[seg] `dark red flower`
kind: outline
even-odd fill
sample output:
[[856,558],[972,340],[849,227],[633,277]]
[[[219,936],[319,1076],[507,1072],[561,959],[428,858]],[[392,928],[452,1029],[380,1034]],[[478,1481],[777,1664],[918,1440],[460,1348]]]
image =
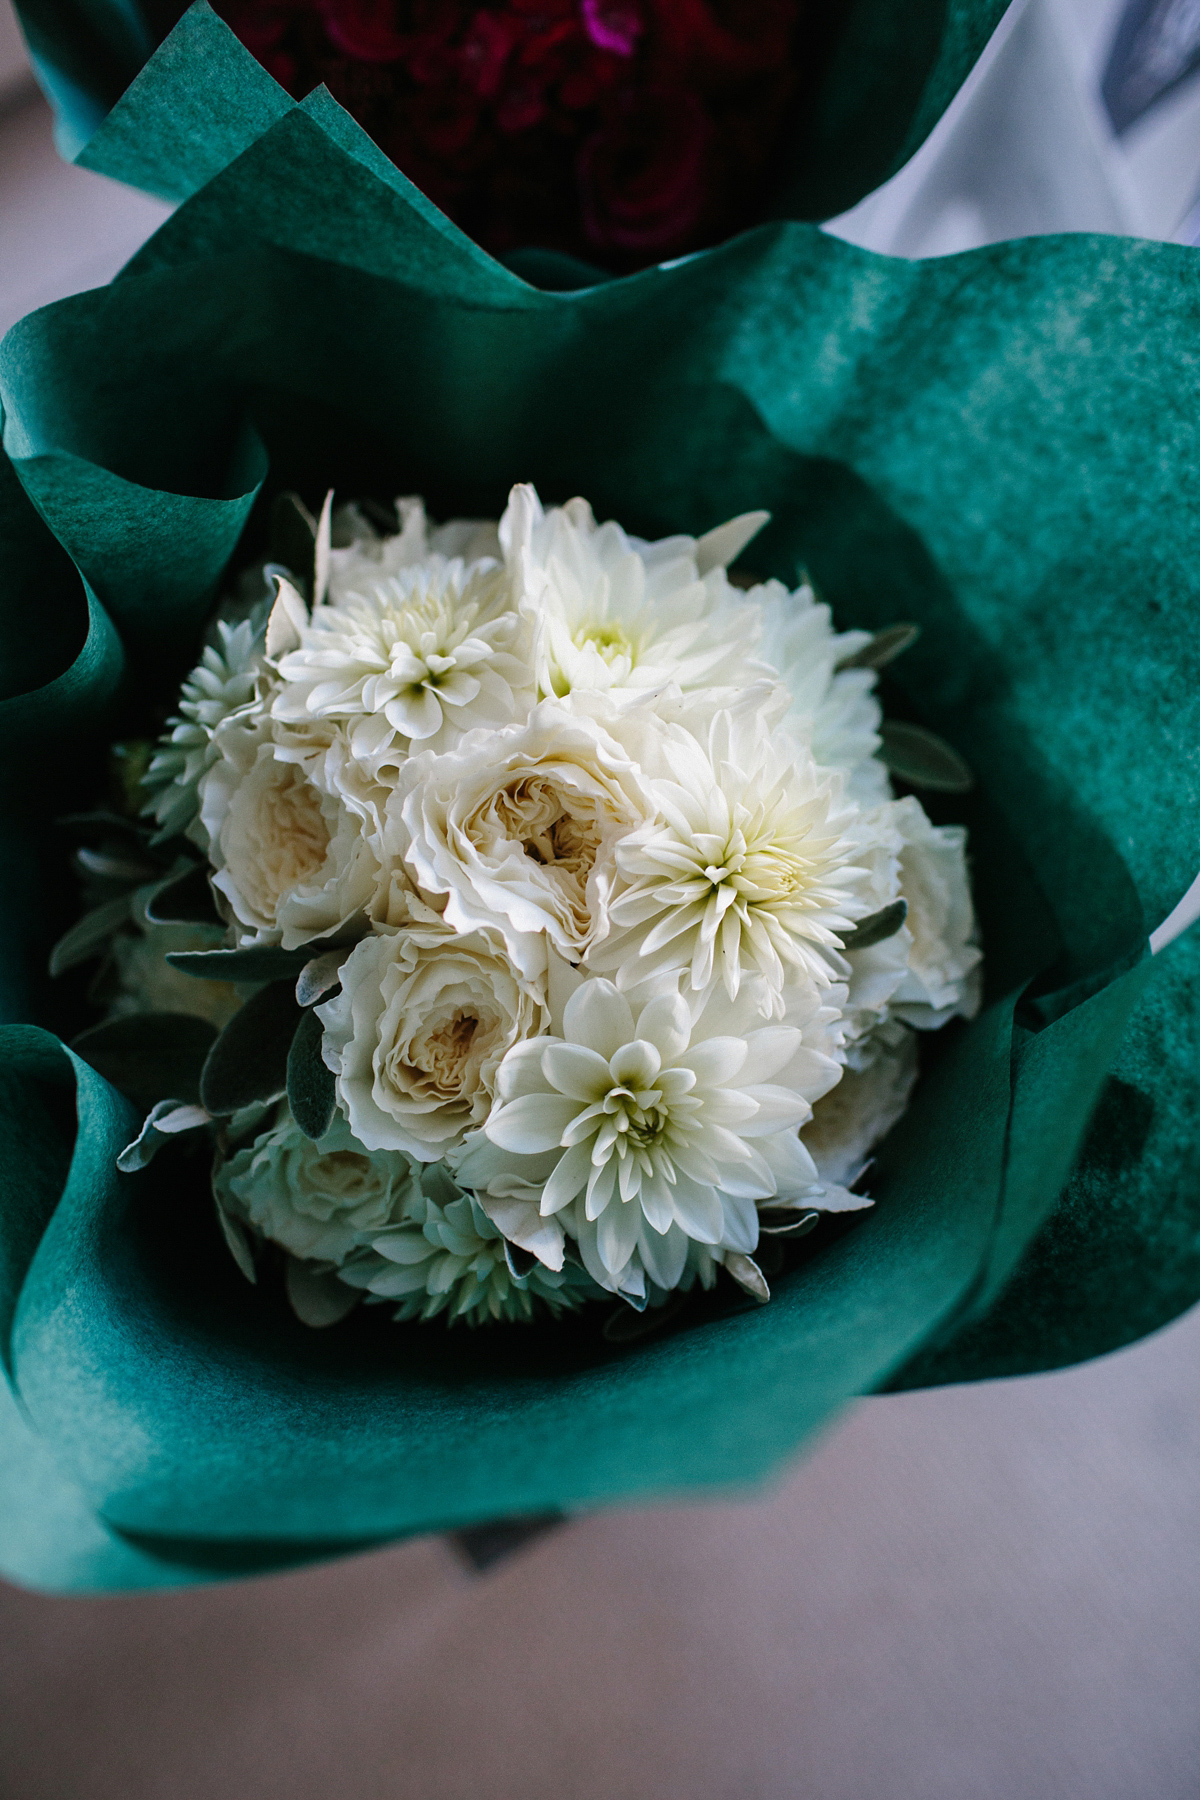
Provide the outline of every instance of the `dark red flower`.
[[397,25],[395,0],[323,0],[320,9],[326,32],[332,44],[347,55],[359,61],[385,63],[398,60],[408,48],[408,41]]
[[501,87],[508,59],[519,39],[520,31],[518,23],[510,14],[480,9],[475,15],[460,54],[460,64],[467,82],[481,98],[493,99]]
[[578,170],[583,225],[588,242],[600,251],[662,257],[685,247],[701,223],[706,203],[706,167],[713,126],[696,96],[681,90],[653,90],[624,97],[607,123],[584,144],[579,157]]
[[793,35],[798,7],[815,0],[213,0],[247,47],[298,98],[323,82],[410,178],[471,236],[498,255],[522,245],[542,245],[627,268],[704,246],[747,220],[758,199],[793,89]]
[[639,9],[629,0],[581,0],[580,9],[583,25],[589,39],[598,48],[624,58],[632,56],[645,30],[645,22]]

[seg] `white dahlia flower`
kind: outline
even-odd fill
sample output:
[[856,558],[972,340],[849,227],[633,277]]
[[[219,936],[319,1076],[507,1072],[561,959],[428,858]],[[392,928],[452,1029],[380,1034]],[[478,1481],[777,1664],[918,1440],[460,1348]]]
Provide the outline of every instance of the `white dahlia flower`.
[[536,1262],[525,1275],[515,1275],[506,1255],[504,1239],[477,1201],[459,1188],[443,1165],[429,1165],[421,1172],[420,1183],[408,1204],[404,1222],[371,1236],[367,1247],[338,1271],[341,1280],[381,1300],[399,1301],[395,1316],[398,1320],[429,1319],[445,1312],[449,1323],[462,1319],[472,1326],[490,1319],[526,1321],[533,1317],[539,1301],[554,1315],[587,1297],[589,1284],[572,1268],[553,1271]]
[[411,1159],[396,1151],[367,1152],[341,1117],[336,1115],[326,1135],[315,1143],[294,1123],[284,1101],[274,1124],[217,1168],[213,1186],[220,1207],[299,1258],[339,1265],[374,1234],[396,1224],[421,1189]]
[[876,847],[872,818],[845,800],[841,775],[817,767],[808,751],[790,740],[771,737],[756,706],[718,712],[702,744],[686,731],[672,731],[662,747],[668,774],[647,784],[657,816],[621,839],[615,857],[625,885],[610,904],[612,931],[591,959],[597,970],[614,970],[623,989],[679,974],[699,993],[718,980],[734,998],[747,973],[763,977],[777,1013],[785,981],[800,977],[820,987],[832,982],[842,937],[871,909],[868,863]]
[[340,993],[316,1010],[324,1028],[323,1057],[335,1074],[338,1100],[357,1138],[369,1149],[398,1149],[422,1161],[435,1161],[485,1118],[491,1108],[499,1064],[516,1043],[545,1030],[549,1019],[538,988],[520,976],[493,935],[483,932],[456,933],[426,909],[426,922],[371,934],[356,945],[339,971]]
[[800,1194],[817,1181],[817,1171],[796,1130],[811,1117],[812,1103],[838,1080],[840,1066],[795,1026],[763,1024],[761,998],[748,983],[735,1003],[715,989],[695,1022],[679,994],[661,994],[634,1012],[625,996],[608,980],[590,979],[579,985],[563,1011],[562,1035],[527,1041],[510,1051],[499,1071],[496,1108],[456,1164],[459,1180],[486,1193],[518,1180],[541,1188],[541,1215],[562,1215],[592,1277],[611,1291],[643,1292],[645,1276],[664,1289],[677,1285],[690,1241],[748,1252],[757,1244],[757,1201]]
[[278,943],[289,949],[332,934],[363,916],[373,900],[379,880],[379,866],[360,817],[331,790],[326,777],[329,742],[317,742],[300,753],[294,744],[277,742],[269,720],[230,719],[213,736],[214,759],[200,783],[200,817],[214,869],[213,884],[226,905],[240,943]]
[[751,590],[747,597],[759,605],[762,623],[759,653],[780,673],[791,697],[784,723],[789,731],[810,747],[817,764],[842,770],[847,778],[847,791],[867,806],[887,799],[890,793],[887,771],[878,758],[882,710],[875,694],[876,672],[865,669],[836,670],[838,663],[866,646],[872,635],[864,631],[834,632],[829,606],[817,601],[811,585],[805,582],[792,593],[779,581],[769,581]]
[[636,763],[597,721],[557,701],[544,701],[524,723],[471,734],[450,752],[414,755],[403,766],[388,808],[382,848],[389,859],[402,855],[417,886],[428,895],[445,895],[445,919],[456,931],[491,930],[501,935],[510,956],[525,975],[537,978],[545,968],[547,943],[570,962],[578,962],[607,930],[609,900],[616,877],[616,848],[620,839],[652,816],[654,808]]
[[142,784],[153,794],[145,810],[153,815],[159,826],[156,842],[183,832],[203,845],[203,834],[197,827],[200,782],[218,754],[213,742],[215,730],[232,715],[250,719],[261,710],[258,699],[265,635],[265,617],[253,616],[234,625],[219,620],[215,627],[215,642],[205,647],[200,661],[182,685],[178,715],[167,721],[168,732],[155,751]]
[[755,514],[698,540],[680,536],[650,543],[631,537],[614,521],[598,525],[587,502],[579,498],[546,513],[532,487],[514,487],[499,532],[521,608],[533,628],[538,692],[542,697],[580,691],[640,695],[658,692],[672,684],[686,692],[714,682],[735,687],[765,673],[747,654],[758,636],[757,614],[729,583],[721,557],[730,560],[766,518]]
[[271,705],[275,719],[296,725],[324,719],[342,724],[352,755],[374,775],[393,769],[413,747],[445,749],[474,726],[501,723],[524,715],[532,699],[531,672],[523,647],[524,627],[513,606],[511,583],[504,568],[488,558],[473,563],[433,553],[369,575],[360,565],[352,587],[343,575],[340,598],[318,605],[298,630],[299,641],[278,656],[279,686]]

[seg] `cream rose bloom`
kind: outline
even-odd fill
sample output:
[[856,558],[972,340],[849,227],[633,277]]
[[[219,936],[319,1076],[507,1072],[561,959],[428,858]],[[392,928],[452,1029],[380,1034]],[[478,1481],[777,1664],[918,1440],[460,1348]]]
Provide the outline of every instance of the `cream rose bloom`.
[[838,1084],[814,1105],[812,1119],[801,1131],[801,1140],[812,1156],[821,1179],[850,1187],[862,1172],[871,1151],[905,1112],[918,1074],[917,1042],[912,1032],[899,1027],[895,1044],[877,1042],[873,1058],[861,1069],[847,1068]]
[[267,719],[246,723],[230,719],[213,737],[217,757],[200,784],[200,814],[214,868],[213,885],[226,904],[240,942],[279,943],[288,950],[333,934],[365,913],[377,889],[379,866],[361,816],[329,782],[331,733],[303,745],[278,736]]
[[596,720],[558,701],[545,701],[519,726],[472,733],[453,751],[439,756],[428,752],[408,759],[388,804],[383,848],[391,857],[402,855],[417,886],[428,895],[445,895],[445,920],[459,932],[490,928],[501,935],[511,958],[527,977],[538,978],[545,970],[547,944],[570,962],[578,962],[607,931],[609,902],[616,876],[616,845],[628,832],[646,822],[655,810],[636,762]]
[[397,1149],[423,1161],[436,1161],[486,1118],[491,1108],[498,1066],[514,1045],[547,1029],[548,1017],[539,988],[519,975],[494,935],[482,931],[457,934],[430,914],[427,922],[374,933],[357,944],[340,970],[341,993],[316,1009],[324,1028],[323,1056],[335,1074],[338,1101],[354,1133],[368,1149]]
[[906,930],[911,939],[905,976],[892,995],[891,1015],[919,1029],[938,1030],[954,1016],[973,1017],[980,1007],[982,958],[968,877],[965,827],[933,825],[916,799],[910,796],[896,803],[892,811],[904,839],[899,860],[899,891],[908,903]]
[[219,1206],[298,1257],[338,1265],[376,1234],[398,1224],[421,1189],[410,1158],[396,1151],[367,1152],[342,1118],[336,1116],[324,1138],[314,1143],[299,1128],[282,1102],[275,1124],[217,1168],[213,1187]]

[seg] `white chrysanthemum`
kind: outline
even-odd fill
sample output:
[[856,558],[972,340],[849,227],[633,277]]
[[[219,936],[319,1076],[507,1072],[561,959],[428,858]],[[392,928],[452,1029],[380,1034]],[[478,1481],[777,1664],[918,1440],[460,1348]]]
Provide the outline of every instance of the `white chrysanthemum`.
[[564,1008],[562,1035],[526,1042],[508,1053],[498,1076],[496,1108],[458,1162],[458,1179],[485,1192],[505,1177],[541,1184],[541,1215],[563,1215],[591,1276],[612,1291],[644,1289],[644,1277],[628,1280],[631,1262],[663,1289],[677,1285],[690,1240],[750,1252],[758,1240],[756,1201],[801,1193],[818,1179],[795,1128],[810,1117],[812,1102],[838,1080],[840,1066],[794,1026],[764,1024],[760,997],[747,985],[735,1003],[716,989],[695,1021],[679,994],[662,994],[635,1011],[611,981],[591,979],[579,986]]
[[547,943],[569,961],[578,961],[607,930],[609,897],[616,877],[617,840],[652,816],[653,808],[637,765],[598,722],[555,700],[540,703],[525,723],[494,731],[476,731],[451,752],[410,757],[388,802],[383,848],[386,857],[403,856],[417,885],[427,894],[445,895],[445,921],[458,931],[495,930],[522,973],[536,978],[545,967]]
[[217,728],[232,715],[253,716],[259,709],[256,699],[264,649],[265,617],[254,615],[234,625],[219,620],[215,628],[216,642],[205,647],[200,662],[182,685],[178,716],[168,720],[168,732],[155,752],[143,781],[147,789],[156,790],[146,809],[159,823],[158,841],[183,832],[204,842],[196,829],[200,781],[217,755],[212,739]]
[[817,764],[839,769],[847,776],[847,792],[863,804],[872,805],[889,798],[888,772],[878,758],[882,711],[874,691],[877,678],[874,670],[850,669],[835,673],[838,664],[870,643],[870,632],[834,632],[829,606],[819,602],[807,581],[792,593],[776,580],[752,589],[748,596],[761,608],[760,654],[781,674],[791,699],[784,721],[786,729],[810,747]]
[[420,1185],[410,1200],[404,1223],[372,1236],[369,1248],[339,1270],[340,1279],[381,1299],[398,1301],[396,1319],[429,1319],[445,1312],[449,1323],[462,1319],[472,1325],[491,1320],[528,1321],[542,1302],[553,1315],[587,1297],[587,1284],[570,1268],[554,1272],[536,1262],[526,1275],[516,1276],[508,1264],[503,1237],[472,1196],[465,1195],[442,1165],[429,1165],[421,1172]]
[[[597,525],[588,503],[580,498],[545,513],[532,487],[515,487],[499,530],[522,610],[533,626],[538,690],[542,697],[580,691],[641,695],[658,692],[671,684],[688,691],[716,681],[734,687],[763,674],[763,667],[748,657],[757,636],[757,616],[727,580],[715,532],[707,541],[678,536],[652,543],[630,537],[615,521]],[[735,520],[725,555],[735,555],[752,531],[737,532]],[[755,514],[754,529],[766,516]]]
[[336,1075],[338,1099],[358,1139],[370,1149],[399,1148],[424,1161],[436,1160],[486,1117],[492,1104],[497,1068],[513,1044],[545,1030],[549,1018],[537,988],[521,977],[494,936],[483,932],[457,934],[430,913],[427,921],[361,939],[340,969],[341,993],[317,1009],[324,1028],[323,1056]]
[[472,564],[488,558],[497,564],[503,559],[496,521],[458,519],[431,526],[420,497],[402,497],[395,501],[400,530],[390,534],[379,533],[356,505],[342,506],[333,515],[326,599],[335,606],[351,595],[372,587],[380,576],[387,577],[421,562],[432,555]]
[[872,1059],[861,1069],[846,1069],[839,1083],[814,1105],[812,1119],[800,1134],[823,1180],[850,1187],[862,1172],[871,1151],[905,1112],[918,1074],[916,1040],[912,1032],[899,1028],[895,1044],[877,1041]]
[[380,868],[360,818],[328,781],[329,739],[299,748],[294,741],[278,742],[268,719],[230,719],[219,728],[212,741],[216,756],[200,783],[200,817],[214,869],[213,884],[229,909],[240,942],[279,943],[290,949],[337,932],[364,914],[376,894]]
[[388,1151],[367,1152],[341,1117],[336,1115],[328,1132],[316,1143],[301,1131],[282,1102],[275,1124],[217,1168],[213,1182],[219,1206],[298,1258],[338,1265],[380,1231],[396,1225],[421,1189],[412,1162],[400,1152]]
[[763,976],[776,1011],[785,981],[799,976],[821,987],[835,979],[830,957],[854,922],[872,909],[868,862],[875,848],[872,818],[844,800],[840,774],[818,768],[807,751],[789,740],[772,738],[760,712],[750,703],[717,714],[703,744],[684,731],[672,732],[662,751],[670,776],[648,783],[657,818],[627,835],[616,848],[617,865],[626,885],[611,904],[612,931],[591,959],[596,969],[617,971],[618,985],[629,989],[678,973],[699,993],[719,979],[732,998],[749,972]]
[[339,570],[339,598],[317,606],[298,630],[299,642],[278,656],[280,684],[272,703],[273,717],[293,725],[328,719],[342,724],[352,756],[374,775],[392,769],[413,747],[445,749],[475,725],[501,723],[523,715],[532,699],[531,672],[521,646],[525,628],[514,608],[510,579],[503,567],[489,559],[469,563],[430,552],[416,561],[394,557],[370,575],[361,558],[351,587],[346,569]]

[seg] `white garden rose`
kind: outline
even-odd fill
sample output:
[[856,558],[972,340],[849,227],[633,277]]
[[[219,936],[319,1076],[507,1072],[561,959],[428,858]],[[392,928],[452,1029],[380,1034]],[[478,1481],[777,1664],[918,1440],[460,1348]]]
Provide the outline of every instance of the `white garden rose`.
[[[563,1011],[562,1034],[527,1042],[508,1053],[497,1080],[497,1106],[457,1162],[458,1180],[487,1194],[507,1178],[541,1185],[541,1215],[562,1215],[594,1280],[614,1292],[644,1293],[646,1278],[668,1290],[680,1280],[689,1240],[748,1253],[758,1241],[756,1201],[802,1194],[819,1178],[795,1128],[810,1118],[813,1102],[837,1081],[841,1067],[796,1026],[764,1024],[762,998],[748,982],[734,1003],[716,988],[695,1021],[681,995],[664,993],[635,1010],[609,980],[590,979],[578,986]],[[815,1025],[818,1040],[825,1042],[824,1018]]]
[[954,1016],[973,1017],[980,1006],[982,956],[968,878],[965,829],[960,826],[934,826],[914,796],[896,803],[893,811],[904,840],[900,856],[899,891],[908,903],[906,929],[911,938],[906,975],[892,996],[891,1014],[918,1029],[938,1030]]
[[869,862],[878,846],[875,821],[845,800],[841,774],[817,767],[808,751],[790,740],[772,737],[751,691],[743,705],[717,713],[702,743],[684,730],[672,730],[662,749],[668,775],[648,783],[656,817],[621,839],[615,855],[624,886],[611,903],[612,932],[591,960],[596,970],[613,971],[622,988],[641,988],[647,981],[680,976],[700,994],[717,980],[733,998],[749,973],[762,977],[776,1011],[786,982],[799,976],[820,987],[834,980],[841,938],[873,907]]
[[615,521],[597,525],[588,502],[577,498],[546,513],[531,486],[514,487],[499,533],[522,609],[533,629],[538,691],[543,697],[581,691],[639,695],[659,692],[670,684],[687,691],[715,682],[735,687],[764,674],[763,666],[748,655],[758,635],[758,615],[729,583],[721,557],[731,559],[767,515],[755,515],[744,531],[739,520],[701,540],[677,536],[651,543],[632,538]]
[[239,943],[278,943],[288,950],[334,934],[360,918],[374,899],[380,868],[361,819],[328,784],[330,732],[301,748],[293,741],[277,741],[269,719],[245,723],[231,718],[213,736],[217,756],[200,783],[200,816],[214,867],[213,884],[229,909]]
[[525,643],[528,633],[515,609],[508,571],[489,557],[473,562],[430,552],[419,560],[385,553],[378,569],[365,559],[336,570],[338,598],[319,604],[298,630],[299,640],[276,660],[280,684],[271,704],[274,718],[295,725],[330,720],[342,725],[352,756],[374,775],[387,779],[413,746],[446,749],[475,725],[499,724],[524,715],[533,699],[532,674]]
[[802,1128],[801,1136],[822,1179],[850,1188],[862,1173],[871,1151],[905,1112],[918,1074],[917,1043],[913,1032],[900,1027],[893,1044],[876,1039],[874,1056],[860,1069],[847,1068],[838,1084],[814,1104],[812,1120]]
[[283,1101],[274,1125],[218,1167],[213,1180],[219,1206],[299,1258],[338,1265],[377,1233],[397,1223],[420,1190],[413,1163],[399,1151],[367,1152],[341,1117],[336,1115],[327,1133],[316,1143],[299,1130]]
[[335,1074],[338,1101],[358,1139],[369,1149],[399,1149],[423,1161],[437,1160],[487,1117],[492,1104],[497,1070],[512,1046],[547,1029],[548,1015],[538,986],[520,976],[495,936],[485,932],[456,933],[425,908],[425,922],[374,933],[357,943],[340,970],[341,993],[317,1009],[324,1028],[323,1056]]
[[490,928],[501,935],[511,958],[527,977],[538,978],[546,966],[547,945],[573,963],[586,955],[608,930],[608,905],[616,878],[616,849],[620,840],[651,817],[654,809],[637,764],[598,721],[556,700],[540,703],[524,724],[470,734],[453,752],[412,756],[404,765],[389,804],[383,844],[388,857],[403,857],[417,886],[428,895],[445,895],[445,920],[459,932]]

